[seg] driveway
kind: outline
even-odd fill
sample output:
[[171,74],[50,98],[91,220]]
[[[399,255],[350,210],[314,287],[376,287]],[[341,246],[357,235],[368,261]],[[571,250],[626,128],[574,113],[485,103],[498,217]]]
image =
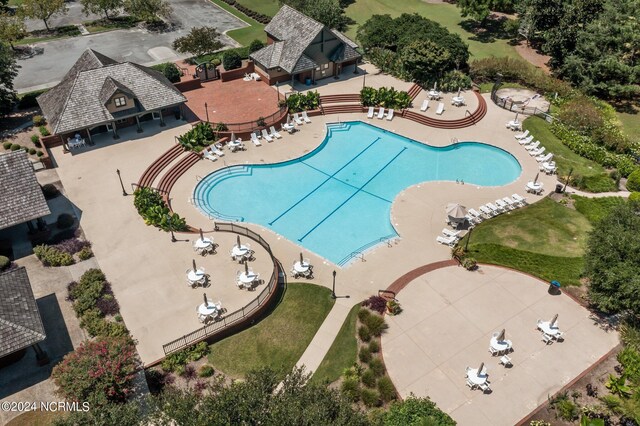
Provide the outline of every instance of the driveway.
[[[84,22],[90,21],[102,18],[102,16],[93,14],[86,15],[84,14],[82,5],[80,1],[73,1],[65,3],[68,9],[67,13],[63,15],[61,14],[55,15],[47,21],[50,28],[63,26],[80,24]],[[25,23],[27,31],[44,30],[45,26],[43,21],[39,19],[26,19]]]
[[[24,60],[19,60],[18,64],[22,67],[14,82],[15,87],[20,93],[53,86],[64,76],[85,49],[92,48],[116,60],[133,62],[146,65],[176,60],[188,56],[176,53],[171,47],[173,40],[188,33],[191,28],[199,26],[212,26],[223,32],[246,26],[245,23],[208,1],[202,0],[169,0],[173,8],[173,14],[169,20],[177,26],[174,31],[162,33],[151,33],[141,29],[121,30],[98,34],[51,41],[38,44],[45,49],[43,54]],[[228,37],[223,35],[223,42],[230,47],[236,43]]]

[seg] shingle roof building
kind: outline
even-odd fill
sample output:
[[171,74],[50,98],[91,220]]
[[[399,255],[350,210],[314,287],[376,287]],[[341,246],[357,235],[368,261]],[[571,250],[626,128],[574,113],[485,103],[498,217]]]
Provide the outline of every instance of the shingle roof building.
[[0,358],[13,353],[42,341],[47,337],[45,332],[37,305],[25,267],[21,267],[8,272],[0,273]]
[[26,152],[21,150],[0,155],[0,230],[44,216],[51,213],[35,175],[33,167]]
[[128,62],[120,63],[91,49],[86,49],[59,84],[36,98],[55,135],[111,122],[123,116],[120,112],[115,114],[107,108],[106,103],[117,90],[127,94],[136,100],[135,107],[130,113],[158,110],[183,103],[187,100],[162,73],[140,65]]
[[[335,29],[330,29],[286,4],[282,7],[265,28],[270,42],[267,46],[251,54],[250,57],[264,68],[268,70],[277,68],[291,74],[295,74],[316,68],[328,60],[339,63],[355,60],[361,56],[356,50],[357,44]],[[316,45],[324,47],[325,41],[329,38],[335,40],[331,47],[331,51],[325,51],[321,48],[314,50],[309,46]]]

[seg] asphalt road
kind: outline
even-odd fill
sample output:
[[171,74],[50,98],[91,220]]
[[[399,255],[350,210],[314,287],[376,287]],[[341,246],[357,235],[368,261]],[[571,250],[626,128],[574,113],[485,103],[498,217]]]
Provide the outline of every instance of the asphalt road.
[[[102,16],[93,14],[85,15],[82,10],[82,4],[78,1],[71,1],[66,3],[68,10],[66,14],[59,14],[55,15],[48,20],[48,24],[50,28],[69,25],[74,25],[102,18]],[[26,19],[25,23],[27,31],[42,30],[46,28],[42,20],[32,19]]]
[[[24,92],[53,86],[60,80],[86,48],[91,48],[119,61],[129,61],[141,64],[150,64],[176,60],[186,56],[177,54],[170,48],[173,40],[189,32],[192,27],[212,26],[222,32],[246,26],[245,23],[206,0],[169,0],[173,8],[173,13],[169,20],[176,25],[176,30],[164,33],[150,33],[142,29],[120,30],[92,35],[68,38],[37,44],[44,49],[44,53],[18,62],[21,68],[14,82],[16,90]],[[229,46],[235,43],[225,35],[222,40]]]

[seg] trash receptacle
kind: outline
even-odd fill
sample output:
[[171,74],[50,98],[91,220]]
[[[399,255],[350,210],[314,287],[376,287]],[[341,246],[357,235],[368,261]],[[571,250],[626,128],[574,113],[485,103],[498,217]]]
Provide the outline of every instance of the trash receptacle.
[[563,188],[563,185],[561,184],[556,184],[555,191],[557,193],[562,193],[563,191],[562,192]]
[[305,83],[306,86],[310,86],[311,84],[311,78],[306,78]]

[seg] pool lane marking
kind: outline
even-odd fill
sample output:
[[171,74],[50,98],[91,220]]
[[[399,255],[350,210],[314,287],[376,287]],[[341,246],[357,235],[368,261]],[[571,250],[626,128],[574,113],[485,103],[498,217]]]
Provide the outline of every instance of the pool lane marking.
[[295,203],[269,223],[270,227],[271,226],[282,217],[299,204],[315,192],[326,183],[331,180],[334,176],[345,168],[361,155],[365,152],[382,138],[378,137],[366,147],[359,153],[351,159],[343,166],[321,183],[302,198]]
[[[317,168],[302,161],[301,164],[303,164],[323,174],[332,178],[338,182],[339,182],[351,188],[358,190],[359,188],[356,186],[328,174],[328,173],[321,170]],[[362,192],[379,199],[388,203],[389,203],[393,202],[389,200],[376,194],[370,192],[365,190],[362,190]]]
[[324,222],[338,210],[360,192],[362,192],[362,188],[363,188],[367,185],[375,178],[385,169],[401,155],[404,151],[408,149],[407,147],[403,147],[401,151],[399,152],[388,162],[380,169],[363,185],[343,202],[339,205],[323,219],[319,222],[316,225],[300,238],[297,240],[301,243],[304,239]]

